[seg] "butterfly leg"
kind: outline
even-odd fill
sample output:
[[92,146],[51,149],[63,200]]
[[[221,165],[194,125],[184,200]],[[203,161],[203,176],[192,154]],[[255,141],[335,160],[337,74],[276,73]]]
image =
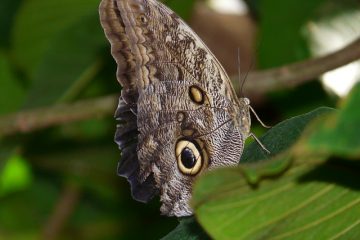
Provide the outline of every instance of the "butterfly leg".
[[260,124],[265,128],[271,129],[270,128],[272,127],[270,126],[269,126],[263,123],[259,117],[256,113],[254,109],[249,105],[249,107],[251,111],[254,115]]
[[268,154],[270,155],[271,153],[261,142],[255,135],[256,134],[250,133],[249,136],[251,136],[259,145],[262,149],[264,151]]

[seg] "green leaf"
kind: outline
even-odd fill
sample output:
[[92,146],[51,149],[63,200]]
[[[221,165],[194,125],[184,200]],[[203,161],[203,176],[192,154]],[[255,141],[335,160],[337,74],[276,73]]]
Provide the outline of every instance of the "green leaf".
[[210,239],[209,237],[199,225],[194,218],[195,217],[185,217],[187,218],[183,218],[179,219],[180,223],[179,224],[174,230],[164,237],[163,236],[162,240],[185,240],[183,239],[192,240],[199,240]]
[[10,64],[6,56],[0,52],[0,104],[1,102],[0,109],[0,114],[12,112],[17,110],[20,106],[23,101],[25,92],[23,88],[13,72]]
[[304,161],[297,161],[289,149],[300,136],[302,132],[312,119],[333,112],[330,108],[321,108],[310,113],[290,119],[274,127],[260,140],[271,150],[272,154],[283,153],[266,161],[260,161],[264,155],[259,147],[249,147],[246,154],[243,158],[244,163],[235,168],[227,168],[213,171],[206,174],[199,179],[194,188],[192,204],[199,222],[213,239],[328,239],[332,237],[356,239],[360,236],[359,226],[360,206],[359,183],[357,175],[359,170],[359,166],[350,166],[342,161],[331,161],[318,163],[318,157],[307,156]]
[[312,127],[312,129],[317,129],[317,131],[311,131],[308,142],[310,149],[318,152],[320,151],[339,156],[348,156],[359,160],[360,152],[360,113],[359,109],[360,101],[360,84],[357,84],[352,91],[344,103],[343,103],[340,111],[331,115],[332,116],[317,122]]
[[[352,188],[348,185],[334,184],[338,180],[335,176],[341,177],[344,182],[356,182],[357,176],[357,171],[340,170],[328,165],[325,165],[319,168],[311,170],[303,167],[294,167],[279,179],[262,181],[258,188],[252,188],[242,176],[242,172],[240,168],[230,169],[225,169],[206,175],[196,186],[194,196],[194,205],[197,217],[201,224],[214,239],[328,239],[332,237],[342,239],[356,239],[360,237],[359,225],[360,207],[359,182]],[[216,178],[221,180],[223,185],[215,190],[208,184]],[[206,194],[200,194],[196,189],[208,187],[213,191]]]
[[309,20],[315,11],[325,0],[314,0],[310,1],[294,0],[279,0],[275,1],[269,0],[262,0],[260,4],[260,31],[259,60],[261,67],[266,68],[278,66],[291,62],[302,60],[310,55],[309,54],[305,40],[301,37],[301,29]]
[[59,35],[54,40],[49,47],[49,52],[45,55],[34,76],[34,83],[29,93],[26,103],[26,107],[35,107],[52,104],[56,102],[69,100],[80,93],[76,92],[82,89],[75,85],[85,85],[81,82],[86,82],[93,78],[100,68],[99,52],[106,44],[104,36],[99,24],[97,13],[84,18]]
[[27,162],[19,155],[15,154],[10,157],[5,163],[5,165],[2,170],[0,174],[0,196],[6,194],[24,189],[30,185],[32,180],[32,176],[30,168]]
[[[271,156],[278,154],[290,148],[298,140],[306,126],[308,125],[310,121],[317,117],[333,112],[335,110],[327,107],[323,107],[315,110],[309,113],[291,118],[282,122],[277,125],[273,127],[262,136],[260,140],[271,153]],[[255,162],[271,158],[261,148],[256,142],[254,142],[245,148],[239,164],[246,163]]]
[[[62,32],[64,40],[67,36],[63,32],[77,22],[90,14],[97,14],[99,0],[61,0],[63,1],[50,0],[46,1],[42,0],[28,0],[26,1],[22,1],[22,5],[16,17],[16,21],[13,31],[13,44],[15,56],[18,64],[24,68],[28,75],[32,76],[37,69],[38,65],[42,62],[44,55],[48,52],[51,45],[55,38],[59,39]],[[98,24],[92,26],[98,26]]]

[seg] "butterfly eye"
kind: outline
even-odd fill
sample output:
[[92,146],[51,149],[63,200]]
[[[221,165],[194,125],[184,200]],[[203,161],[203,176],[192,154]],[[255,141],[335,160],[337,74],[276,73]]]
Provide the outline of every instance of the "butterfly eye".
[[203,159],[201,155],[199,147],[197,144],[187,140],[179,140],[176,146],[176,154],[178,167],[180,171],[184,174],[189,175],[195,175],[200,172],[201,169],[203,164]]
[[195,103],[199,104],[203,104],[205,101],[205,95],[202,89],[197,86],[191,86],[189,89],[189,95],[191,100]]

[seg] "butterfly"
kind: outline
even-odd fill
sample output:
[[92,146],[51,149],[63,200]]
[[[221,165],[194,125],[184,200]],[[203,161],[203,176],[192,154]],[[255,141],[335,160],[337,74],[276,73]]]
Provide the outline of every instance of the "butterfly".
[[238,98],[229,78],[223,67],[203,42],[181,18],[163,4],[155,0],[102,0],[99,8],[101,24],[107,38],[111,44],[111,52],[118,66],[116,76],[122,87],[121,95],[115,116],[119,122],[115,136],[115,140],[122,152],[122,156],[118,166],[118,174],[127,178],[130,183],[133,198],[142,202],[147,202],[155,196],[160,194],[161,213],[170,216],[188,216],[193,214],[190,202],[194,181],[204,172],[220,167],[237,165],[240,159],[246,138],[251,136],[250,101],[246,98]]

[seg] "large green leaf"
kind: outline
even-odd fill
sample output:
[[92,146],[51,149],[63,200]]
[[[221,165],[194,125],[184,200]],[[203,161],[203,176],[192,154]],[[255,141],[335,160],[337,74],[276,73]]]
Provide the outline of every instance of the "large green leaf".
[[325,120],[316,122],[312,128],[318,131],[311,131],[308,143],[310,147],[313,151],[321,151],[339,156],[349,156],[359,160],[360,152],[360,107],[360,84],[357,84],[354,88],[346,101],[341,105],[341,110]]
[[[57,39],[60,34],[76,22],[92,13],[96,13],[99,2],[98,0],[61,0],[63,1],[50,0],[46,1],[42,0],[28,0],[26,1],[22,1],[22,5],[16,17],[15,25],[13,31],[13,44],[15,57],[19,65],[23,67],[30,76],[32,76],[41,62],[44,55],[50,50],[48,49],[55,37]],[[66,38],[65,33],[62,38]],[[98,26],[98,24],[92,26]]]
[[293,168],[281,179],[262,181],[258,189],[252,188],[243,177],[241,169],[237,168],[228,170],[223,170],[209,174],[198,183],[198,188],[208,187],[209,182],[214,182],[214,178],[221,179],[223,186],[206,194],[198,194],[195,189],[194,204],[198,219],[212,237],[217,239],[327,239],[338,237],[342,239],[356,239],[360,237],[360,205],[359,184],[353,188],[348,185],[334,184],[337,180],[335,176],[341,175],[343,182],[356,182],[357,174],[355,170],[350,173],[346,170],[339,170],[330,165],[325,165],[317,169],[312,170],[302,167]]
[[[67,100],[66,96],[70,89],[79,82],[93,78],[99,69],[100,63],[99,53],[106,44],[104,36],[100,26],[97,13],[94,13],[80,20],[70,27],[62,32],[49,44],[48,51],[43,57],[42,61],[34,75],[34,82],[29,92],[26,104],[26,107],[32,107],[52,104],[60,100]],[[70,95],[76,95],[76,93],[70,93]]]
[[325,0],[314,0],[310,1],[294,0],[279,0],[275,1],[269,0],[260,0],[260,31],[259,54],[258,54],[261,67],[266,68],[273,67],[300,60],[306,59],[309,55],[305,41],[301,36],[301,29],[310,19],[314,12]]
[[[355,239],[360,237],[360,203],[359,184],[357,174],[359,170],[356,166],[346,167],[349,165],[340,160],[318,163],[318,156],[308,156],[300,162],[293,158],[302,158],[302,156],[292,155],[289,150],[284,152],[300,135],[307,123],[312,119],[320,115],[329,113],[329,109],[322,109],[289,120],[273,128],[274,133],[270,138],[261,138],[262,142],[274,153],[283,152],[275,158],[260,162],[240,164],[238,168],[222,169],[205,174],[195,185],[193,197],[193,205],[198,220],[212,238],[219,239],[327,239],[333,238],[346,239]],[[256,156],[263,155],[260,149],[250,148],[243,160],[251,158],[252,154]]]

